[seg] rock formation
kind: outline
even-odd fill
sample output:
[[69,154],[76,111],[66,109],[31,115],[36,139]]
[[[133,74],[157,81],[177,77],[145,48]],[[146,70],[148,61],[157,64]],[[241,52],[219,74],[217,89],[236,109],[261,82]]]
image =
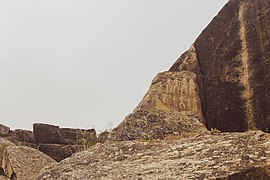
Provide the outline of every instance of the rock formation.
[[8,127],[0,124],[0,137],[4,138],[12,142],[17,145],[31,147],[39,150],[43,152],[51,157],[57,161],[60,161],[72,155],[73,153],[84,150],[97,143],[97,138],[95,129],[81,129],[65,128],[61,128],[57,126],[47,124],[35,123],[33,126],[34,131],[24,130],[18,129],[12,130]]
[[[253,168],[261,167],[270,162],[270,135],[259,131],[252,131],[243,133],[210,133],[195,137],[181,139],[165,140],[158,142],[122,141],[108,141],[107,143],[95,146],[93,149],[77,153],[71,157],[59,163],[58,165],[43,169],[36,179],[38,180],[49,179],[109,179],[135,179],[181,179],[185,180],[192,179],[216,179],[221,178],[225,179],[233,174],[240,173],[244,174],[244,172]],[[257,176],[266,176],[270,179],[270,174],[263,173],[261,174],[257,173]]]
[[25,180],[34,179],[41,169],[47,166],[51,165],[55,163],[55,161],[48,156],[33,148],[28,147],[24,146],[8,146],[4,151],[3,159],[2,162],[2,166],[4,170],[4,174],[9,178],[12,179]]
[[[270,134],[266,133],[270,130],[270,7],[270,0],[230,0],[195,41],[191,47],[178,59],[168,71],[159,73],[152,82],[148,91],[140,103],[131,114],[126,117],[123,122],[110,133],[104,133],[99,138],[100,142],[84,151],[78,152],[69,157],[76,149],[69,154],[68,153],[80,139],[83,147],[88,141],[92,145],[98,141],[94,130],[81,130],[60,128],[56,126],[41,124],[34,124],[34,138],[39,150],[44,152],[59,161],[64,158],[60,163],[54,163],[40,170],[44,165],[40,159],[33,173],[28,174],[29,170],[37,152],[43,157],[42,153],[33,149],[25,147],[8,146],[5,150],[3,164],[4,174],[10,178],[15,175],[22,179],[29,175],[31,179],[41,180],[48,179],[148,179],[211,179],[230,180],[247,179],[266,180],[270,179]],[[13,133],[16,138],[30,144],[33,140],[29,132],[21,131],[11,131],[8,127],[0,126],[0,136],[7,138]],[[16,159],[20,159],[28,167],[22,167]]]
[[208,128],[217,128],[223,131],[245,131],[249,129],[260,129],[267,132],[270,128],[270,68],[270,3],[266,0],[231,0],[226,5],[202,33],[195,42],[195,46],[202,76],[204,89],[204,101],[202,104]]
[[[123,122],[115,129],[114,129],[110,139],[114,140],[139,139],[148,134],[156,138],[162,138],[169,134],[203,130],[203,124],[209,129],[218,129],[224,132],[245,131],[258,129],[267,132],[270,130],[270,44],[270,5],[269,1],[263,0],[230,0],[226,5],[206,28],[196,40],[190,49],[181,56],[167,72],[160,73],[153,81],[148,92],[133,113],[127,116]],[[150,127],[145,128],[143,124],[145,124]]]
[[201,82],[198,75],[198,63],[193,45],[180,59],[185,61],[186,63],[180,71],[159,73],[154,79],[148,91],[141,102],[131,114],[127,116],[123,122],[116,128],[112,132],[109,139],[114,140],[126,140],[143,139],[147,140],[152,139],[161,139],[170,134],[179,134],[189,132],[195,132],[199,133],[207,131],[204,125],[204,120],[202,112],[201,105],[199,86]]

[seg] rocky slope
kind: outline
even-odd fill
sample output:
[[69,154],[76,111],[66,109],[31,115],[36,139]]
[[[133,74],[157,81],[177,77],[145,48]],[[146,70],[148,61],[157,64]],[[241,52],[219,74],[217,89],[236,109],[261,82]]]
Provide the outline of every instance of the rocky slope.
[[[270,0],[230,0],[195,41],[189,50],[182,54],[169,70],[158,74],[152,82],[148,91],[140,103],[131,114],[126,117],[122,123],[109,134],[104,134],[105,139],[109,136],[107,141],[103,144],[99,143],[85,151],[76,153],[60,162],[43,168],[33,179],[41,180],[46,179],[137,179],[223,179],[238,180],[236,179],[265,180],[270,179],[270,137],[268,133],[270,129],[270,10]],[[76,131],[52,126],[47,127],[51,131],[38,133],[37,129],[44,127],[38,123],[34,129],[35,134],[34,138],[41,148],[44,143],[47,152],[51,151],[48,145],[57,143],[65,146],[74,141],[64,136],[72,137]],[[10,134],[8,128],[0,126],[0,136]],[[24,173],[30,171],[26,167]],[[2,165],[5,170],[5,160]],[[12,166],[17,167],[16,163]],[[51,147],[56,149],[60,147]]]
[[[209,133],[189,138],[185,138],[177,140],[177,136],[157,142],[123,141],[109,141],[104,144],[96,145],[93,149],[77,153],[71,157],[59,163],[58,165],[43,169],[36,179],[38,180],[45,179],[68,179],[73,180],[78,179],[113,179],[118,180],[123,179],[161,179],[181,179],[185,180],[192,179],[207,179],[228,178],[234,174],[252,170],[252,168],[265,167],[270,161],[270,135],[259,131],[251,131],[243,133],[217,133],[213,134]],[[258,172],[256,176],[270,178],[269,172]]]
[[[164,72],[157,75],[145,96],[134,112],[127,117],[112,133],[112,140],[134,139],[138,139],[145,134],[149,134],[149,129],[151,130],[151,136],[163,138],[167,134],[204,130],[199,121],[209,129],[214,128],[224,131],[243,131],[259,129],[268,132],[270,128],[270,28],[270,2],[266,0],[230,0],[206,28],[196,40],[189,50],[182,55],[173,65],[168,72]],[[150,128],[144,128],[144,124],[150,125]],[[155,125],[156,122],[160,126]]]

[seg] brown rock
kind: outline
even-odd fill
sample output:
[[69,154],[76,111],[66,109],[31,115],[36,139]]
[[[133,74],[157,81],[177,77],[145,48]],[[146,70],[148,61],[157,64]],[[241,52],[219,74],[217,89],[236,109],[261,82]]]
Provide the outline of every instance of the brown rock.
[[5,175],[9,178],[14,179],[25,180],[34,179],[34,177],[38,174],[41,169],[45,167],[50,165],[55,164],[55,161],[48,156],[37,150],[29,147],[21,146],[9,146],[5,149],[2,164],[2,166],[4,170]]
[[46,154],[55,160],[59,162],[64,159],[72,155],[73,153],[78,152],[84,150],[84,146],[80,145],[70,145],[52,144],[39,144],[38,146],[38,150]]
[[10,132],[10,134],[11,138],[12,138],[17,141],[29,143],[33,143],[33,144],[35,143],[35,139],[32,131],[19,129],[17,129],[15,130]]
[[132,114],[128,115],[122,123],[111,132],[109,139],[114,140],[126,140],[143,139],[147,140],[154,139],[161,139],[170,134],[180,134],[186,132],[194,132],[198,133],[205,132],[206,128],[203,124],[204,120],[202,114],[198,88],[197,83],[197,76],[195,73],[188,71],[183,71],[179,72],[167,72],[159,73],[154,79],[148,91],[141,102]]
[[59,126],[50,125],[48,124],[36,123],[34,124],[33,125],[33,131],[35,139],[37,144],[41,143],[56,144],[68,144],[68,142],[64,140],[64,139],[61,134],[61,130],[60,130]]
[[176,136],[170,140],[163,140],[159,142],[119,141],[108,141],[104,144],[99,144],[88,150],[76,153],[73,156],[62,161],[56,166],[52,166],[42,170],[36,179],[38,180],[46,178],[49,179],[125,179],[156,179],[157,176],[160,179],[183,179],[187,180],[192,179],[216,179],[230,176],[230,175],[243,172],[253,167],[263,167],[270,162],[270,135],[259,131],[252,131],[243,133],[225,133],[207,134],[195,137],[180,139]]
[[61,128],[61,134],[62,136],[68,144],[78,144],[80,140],[84,139],[84,140],[88,142],[88,143],[93,145],[97,143],[97,138],[95,129],[87,129],[89,130],[81,129],[63,128]]
[[107,140],[110,133],[111,132],[105,131],[103,132],[98,135],[98,139],[97,139],[99,143],[105,143]]
[[0,136],[7,136],[9,134],[10,130],[10,128],[4,125],[0,124]]
[[79,143],[78,141],[82,140],[82,139],[86,141],[89,145],[94,145],[97,141],[96,131],[93,129],[87,129],[89,130],[82,129],[62,128],[58,126],[51,125],[47,124],[35,123],[33,126],[34,131],[34,135],[37,144],[41,143],[46,144],[58,144],[75,145]]
[[[0,163],[2,166],[2,161],[4,150],[7,148],[5,147],[12,146],[16,145],[11,142],[5,139],[0,138]],[[1,175],[4,175],[4,171],[2,167],[0,167],[0,179],[4,177],[1,177]]]
[[8,178],[4,176],[0,175],[0,180],[8,180]]
[[236,173],[225,178],[221,178],[219,179],[230,180],[269,180],[270,178],[270,166],[266,166],[264,167],[253,167],[242,172]]
[[202,101],[203,109],[203,113],[207,120],[207,124],[208,128],[217,128],[223,131],[245,131],[249,129],[260,129],[266,132],[270,130],[270,58],[270,1],[266,0],[230,0],[226,5],[206,28],[194,43],[199,63],[204,93],[200,96]]

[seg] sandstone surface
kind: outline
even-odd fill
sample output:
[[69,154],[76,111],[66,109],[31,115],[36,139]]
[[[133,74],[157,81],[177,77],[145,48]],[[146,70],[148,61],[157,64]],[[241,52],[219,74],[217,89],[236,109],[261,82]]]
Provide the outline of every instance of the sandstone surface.
[[270,135],[259,131],[251,131],[243,133],[210,133],[190,138],[179,139],[163,140],[159,142],[123,141],[109,141],[104,144],[100,144],[91,149],[74,154],[73,156],[64,160],[57,165],[43,169],[36,179],[38,180],[45,179],[123,179],[165,179],[181,179],[185,180],[192,179],[200,179],[225,178],[233,174],[247,170],[254,167],[261,167],[270,162]]
[[53,159],[39,151],[33,148],[22,146],[7,146],[9,147],[5,148],[2,162],[2,166],[4,171],[4,173],[8,178],[12,179],[25,180],[34,179],[34,177],[38,174],[41,169],[45,167],[56,163]]
[[217,128],[222,131],[244,131],[252,129],[260,129],[268,133],[270,126],[270,37],[270,1],[266,0],[230,0],[226,5],[206,28],[194,43],[200,67],[201,77],[203,81],[204,93],[204,97],[201,98],[204,115],[207,121],[207,128]]
[[206,131],[206,127],[203,125],[204,121],[202,114],[201,105],[197,83],[197,75],[190,71],[183,71],[179,72],[167,72],[159,73],[154,79],[148,91],[141,102],[131,114],[127,116],[123,122],[116,128],[112,132],[108,138],[112,140],[127,140],[142,139],[146,140],[157,139],[161,139],[170,134],[179,134],[189,132],[193,132],[202,133]]

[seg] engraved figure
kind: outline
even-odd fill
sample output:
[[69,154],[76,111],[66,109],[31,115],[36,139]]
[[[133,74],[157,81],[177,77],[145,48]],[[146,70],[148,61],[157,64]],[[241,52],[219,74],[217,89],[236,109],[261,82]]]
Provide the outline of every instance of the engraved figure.
[[191,94],[195,94],[196,92],[196,83],[192,80],[194,79],[190,79],[189,84],[189,91]]
[[181,89],[181,94],[182,94],[184,93],[182,92],[187,93],[187,89],[188,91],[187,86],[187,81],[186,77],[183,77]]

